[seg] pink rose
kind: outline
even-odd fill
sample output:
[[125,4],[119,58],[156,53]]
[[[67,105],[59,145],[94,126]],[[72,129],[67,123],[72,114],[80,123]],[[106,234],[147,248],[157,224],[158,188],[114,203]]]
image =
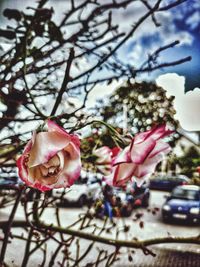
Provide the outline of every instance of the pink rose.
[[36,188],[42,191],[50,190],[54,188],[69,187],[73,184],[76,179],[79,178],[81,169],[80,150],[80,143],[79,138],[75,135],[69,134],[62,128],[52,121],[48,119],[47,125],[49,130],[45,132],[34,133],[31,140],[26,145],[23,153],[17,161],[17,165],[19,170],[19,176],[28,186]]
[[171,150],[169,145],[161,140],[160,139],[172,133],[170,130],[166,130],[166,125],[155,127],[148,131],[141,133],[137,134],[132,140],[131,144],[121,151],[115,159],[113,163],[113,169],[112,173],[105,178],[108,184],[116,186],[123,186],[130,180],[134,179],[141,184],[144,180],[150,176],[155,170],[156,166],[164,157]]
[[120,149],[121,148],[116,147],[112,149],[106,146],[104,146],[100,148],[94,150],[93,153],[97,158],[95,162],[95,165],[100,172],[105,175],[109,175],[112,171],[113,162],[113,158],[119,153]]
[[121,148],[119,147],[115,147],[111,149],[112,153],[112,158],[114,158],[118,155],[121,150]]

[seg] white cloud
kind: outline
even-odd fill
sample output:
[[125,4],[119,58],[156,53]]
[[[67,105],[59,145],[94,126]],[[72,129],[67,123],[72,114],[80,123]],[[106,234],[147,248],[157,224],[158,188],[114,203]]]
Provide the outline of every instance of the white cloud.
[[176,112],[175,118],[179,120],[181,126],[184,130],[191,131],[200,131],[200,88],[196,88],[192,91],[186,92],[185,94],[185,78],[174,73],[170,73],[159,76],[156,81],[158,85],[162,87],[167,91],[167,95],[170,95],[175,96],[174,105],[174,107],[177,113]]
[[96,85],[94,89],[89,93],[87,103],[86,101],[86,106],[87,108],[91,108],[95,106],[96,101],[99,99],[104,99],[110,95],[120,86],[120,82],[114,81],[111,84],[107,85],[105,83],[97,85]]

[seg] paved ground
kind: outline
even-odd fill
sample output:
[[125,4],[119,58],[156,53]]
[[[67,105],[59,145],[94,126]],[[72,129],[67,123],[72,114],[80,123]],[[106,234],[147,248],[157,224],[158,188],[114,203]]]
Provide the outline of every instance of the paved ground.
[[156,252],[157,256],[155,257],[148,256],[144,257],[141,252],[138,251],[134,257],[132,262],[125,261],[122,263],[116,264],[113,266],[118,267],[169,267],[199,267],[200,265],[200,254],[192,252],[181,251],[177,251],[173,249],[164,249],[154,248],[154,252]]
[[[152,246],[151,249],[156,253],[156,257],[149,256],[145,256],[142,251],[135,250],[131,263],[128,259],[127,249],[122,250],[123,254],[120,261],[114,264],[115,267],[200,267],[200,247],[196,245],[176,244],[161,244],[163,245]],[[170,234],[176,236],[188,236],[200,234],[200,230],[198,226],[182,224],[164,224],[161,218],[160,211],[155,215],[142,209],[134,211],[137,212],[145,212],[144,219],[145,223],[143,228],[139,227],[139,222],[133,222],[134,216],[134,212],[132,217],[117,221],[119,225],[124,223],[130,226],[131,230],[127,238],[123,232],[118,236],[122,239],[133,238],[143,239],[166,236]],[[6,256],[6,262],[12,267],[19,267],[23,255],[24,242],[20,240],[14,240],[9,246]],[[77,208],[60,208],[61,218],[61,222],[63,226],[72,222],[76,219],[79,213],[84,210]],[[160,208],[165,200],[164,196],[166,193],[155,191],[153,191],[151,195],[151,208],[158,207]],[[39,252],[31,258],[27,267],[34,267],[39,266],[42,261],[42,252]],[[44,220],[54,224],[55,221],[55,215],[53,209],[47,209],[44,215]],[[48,242],[48,254],[47,258],[51,256],[57,245],[54,241]],[[92,262],[96,252],[92,251],[87,257],[84,263],[78,267],[85,267],[87,262]],[[0,210],[0,219],[2,220],[8,216],[9,208],[2,210]],[[86,249],[89,242],[85,240],[81,240],[81,254]],[[20,206],[17,212],[17,217],[23,217],[23,211]],[[98,248],[112,250],[110,247],[97,244]],[[14,229],[13,232],[19,234],[20,229]],[[102,263],[97,266],[102,267],[106,265]],[[53,266],[55,267],[60,266],[58,262]],[[112,237],[113,237],[113,233],[106,235]],[[74,252],[72,248],[72,254],[76,252],[74,247]],[[47,262],[44,266],[48,266]],[[98,223],[102,223],[99,220]]]

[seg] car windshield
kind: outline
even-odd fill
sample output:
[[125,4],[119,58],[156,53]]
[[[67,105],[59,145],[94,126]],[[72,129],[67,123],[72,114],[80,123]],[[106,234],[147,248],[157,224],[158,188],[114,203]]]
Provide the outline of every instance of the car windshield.
[[172,193],[172,197],[183,199],[194,200],[199,200],[199,191],[195,190],[188,190],[180,188],[176,188]]

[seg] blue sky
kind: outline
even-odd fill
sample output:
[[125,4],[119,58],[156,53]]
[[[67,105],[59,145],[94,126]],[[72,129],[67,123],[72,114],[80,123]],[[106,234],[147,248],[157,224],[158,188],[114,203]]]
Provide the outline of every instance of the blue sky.
[[[126,62],[132,62],[137,68],[143,60],[145,60],[149,53],[154,51],[159,47],[167,44],[176,40],[180,40],[180,44],[174,48],[166,51],[158,58],[158,62],[162,62],[176,60],[188,56],[192,56],[192,61],[177,66],[154,72],[149,78],[154,79],[161,74],[171,72],[175,72],[186,77],[185,91],[193,90],[196,87],[200,87],[199,76],[200,78],[200,70],[199,66],[200,62],[200,0],[187,0],[186,2],[176,7],[164,12],[160,12],[156,14],[156,18],[161,25],[161,27],[156,28],[152,22],[151,19],[146,21],[135,34],[133,38],[126,43],[122,48],[119,54]],[[142,14],[146,12],[146,8],[138,2],[133,1],[132,6],[125,10],[121,9],[113,13],[115,17],[114,19],[119,26],[126,30],[130,29],[130,25],[133,25]],[[1,14],[0,16],[1,26],[9,21],[2,16],[2,11],[5,7],[16,8],[24,8],[30,5],[36,4],[36,1],[28,0],[7,0],[1,2]],[[51,0],[50,3],[55,8],[55,19],[58,21],[70,1],[60,0]],[[165,3],[171,3],[175,0],[164,0],[160,3],[162,7]],[[149,4],[153,4],[156,0],[148,0]],[[98,0],[101,2],[109,2],[106,0]],[[139,45],[141,49],[137,49]],[[82,0],[75,0],[78,2]],[[116,0],[119,2],[122,0]]]
[[[187,131],[200,131],[200,47],[200,0],[188,0],[180,6],[161,14],[160,13],[156,15],[157,20],[161,23],[161,27],[156,28],[151,20],[146,21],[136,33],[133,39],[128,41],[125,45],[119,52],[120,58],[138,68],[147,57],[149,53],[151,53],[160,47],[168,44],[177,40],[181,41],[175,48],[171,48],[162,53],[158,59],[158,63],[174,61],[186,57],[191,56],[192,60],[183,64],[159,70],[152,73],[137,77],[138,80],[146,79],[151,80],[156,80],[157,84],[166,89],[167,94],[175,96],[175,106],[177,119],[180,121],[180,125]],[[116,16],[117,20],[121,19],[121,26],[125,29],[129,27],[133,22],[134,20],[137,21],[137,15],[145,11],[138,8],[132,14],[129,9],[123,16]],[[98,90],[92,93],[94,100],[98,93]],[[113,83],[111,90],[114,91],[117,85]],[[107,93],[109,89],[105,89],[104,92]],[[103,93],[101,89],[101,94]]]
[[[180,75],[184,75],[186,77],[185,88],[186,91],[192,90],[196,87],[200,87],[200,40],[200,0],[190,0],[177,7],[172,9],[167,12],[168,14],[164,16],[162,14],[157,16],[158,21],[163,25],[157,29],[152,30],[153,25],[148,25],[151,29],[149,33],[145,27],[139,38],[129,43],[126,50],[123,52],[129,56],[136,50],[137,56],[141,61],[151,50],[151,52],[155,51],[158,47],[166,44],[176,40],[180,40],[180,44],[174,48],[166,50],[157,61],[162,62],[177,60],[184,57],[189,56],[193,57],[191,61],[183,64],[164,69],[164,70],[157,71],[151,76],[154,78],[161,74],[165,73],[174,72]],[[141,50],[141,55],[138,56],[138,51],[135,47],[138,45],[143,48]]]
[[[138,79],[159,80],[159,84],[175,96],[177,110],[181,110],[184,105],[187,110],[191,112],[190,116],[180,111],[178,114],[182,113],[180,121],[185,119],[190,122],[192,117],[193,126],[183,121],[183,127],[188,130],[196,130],[200,131],[200,109],[196,108],[200,105],[200,88],[200,72],[200,0],[187,0],[186,2],[176,7],[165,12],[160,12],[156,14],[156,19],[162,25],[156,28],[151,19],[148,19],[135,33],[132,39],[128,40],[119,52],[119,58],[129,63],[137,68],[141,65],[143,61],[147,59],[148,54],[163,46],[175,41],[179,40],[180,44],[163,52],[158,59],[159,63],[177,60],[191,55],[192,59],[190,62],[156,71],[148,75],[139,76]],[[113,12],[114,17],[113,19],[123,31],[129,31],[131,26],[136,22],[140,16],[146,12],[146,8],[137,1],[133,1],[132,8],[124,10],[122,9]],[[115,82],[108,86],[106,84],[100,85],[89,95],[90,106],[94,105],[95,100],[103,94],[111,93],[120,85]],[[7,7],[23,9],[29,5],[35,4],[35,1],[29,0],[5,0],[1,7],[2,9]],[[55,18],[57,22],[62,17],[61,15],[69,2],[65,0],[51,0],[50,3],[55,9]],[[107,75],[105,71],[101,73],[97,72],[93,75],[98,78]],[[6,26],[4,25],[9,22],[0,16],[1,26]],[[176,1],[174,0],[163,0],[162,5]],[[89,62],[82,61],[83,67],[87,67]],[[153,4],[156,0],[149,0],[149,4]],[[101,2],[107,2],[107,0],[98,0]],[[175,88],[174,84],[178,85]],[[188,92],[187,95],[183,93]],[[120,0],[115,0],[119,2]]]

